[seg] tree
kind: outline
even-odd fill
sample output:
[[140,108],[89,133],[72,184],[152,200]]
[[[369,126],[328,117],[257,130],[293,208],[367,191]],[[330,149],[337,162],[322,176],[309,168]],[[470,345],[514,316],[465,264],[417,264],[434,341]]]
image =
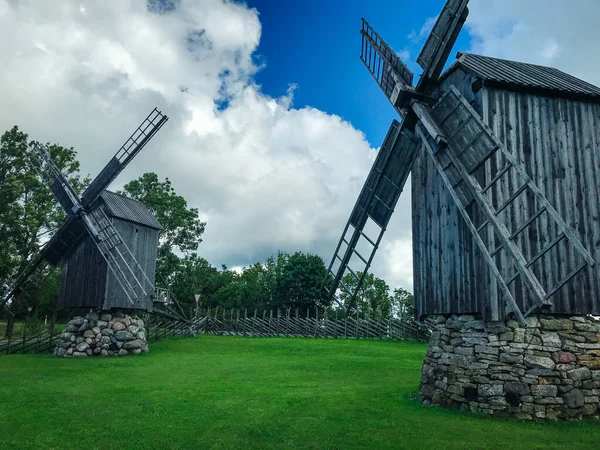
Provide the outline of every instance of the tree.
[[199,220],[198,209],[189,207],[185,199],[176,193],[169,179],[160,182],[156,173],[145,173],[141,177],[126,184],[123,189],[124,194],[143,203],[157,219],[163,228],[160,233],[157,260],[157,271],[169,279],[177,268],[179,261],[178,252],[189,255],[196,251],[201,241],[201,236],[204,232],[206,223]]
[[[39,250],[40,245],[51,236],[64,218],[64,211],[57,203],[48,187],[42,182],[31,161],[33,151],[26,134],[15,126],[0,137],[0,249],[0,280],[7,284],[22,270],[30,257]],[[76,191],[80,192],[89,181],[88,177],[81,181],[80,169],[75,150],[57,145],[47,144],[50,155],[55,164],[62,172]],[[58,276],[52,278],[56,286],[45,285],[47,302],[52,297],[51,292],[57,292]]]
[[303,310],[309,307],[321,306],[327,306],[330,300],[326,293],[322,288],[322,284],[328,272],[323,260],[320,256],[298,252],[291,255],[279,254],[277,268],[278,269],[277,294],[274,299],[272,307],[286,307],[299,308]]
[[414,299],[413,294],[402,288],[395,288],[393,296],[393,307],[395,315],[400,315],[404,317],[411,317],[415,315],[414,303]]
[[[364,314],[388,316],[392,311],[392,300],[389,294],[389,287],[385,281],[376,277],[371,273],[367,273],[363,281],[362,287],[358,290],[357,295],[353,298],[343,289],[340,296],[348,315],[350,315],[357,311]],[[354,292],[358,282],[357,278],[351,273],[347,273],[342,279],[342,282],[350,291]],[[360,278],[363,274],[359,271],[356,275]]]

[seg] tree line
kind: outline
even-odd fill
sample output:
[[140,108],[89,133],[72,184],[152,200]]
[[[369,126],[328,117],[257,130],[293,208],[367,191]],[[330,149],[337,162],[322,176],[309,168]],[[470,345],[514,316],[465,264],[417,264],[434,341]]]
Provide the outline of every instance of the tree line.
[[[213,266],[197,253],[207,224],[199,219],[199,210],[189,206],[184,198],[176,193],[169,179],[160,180],[157,174],[149,172],[126,184],[120,193],[144,203],[161,224],[157,262],[157,285],[169,288],[177,300],[187,308],[195,306],[194,294],[200,294],[203,307],[235,308],[253,310],[298,308],[302,311],[316,307],[337,308],[321,287],[328,274],[323,259],[318,255],[300,252],[289,253],[281,252],[238,270],[232,270],[224,265],[219,268]],[[54,200],[48,188],[44,185],[30,162],[31,149],[27,135],[16,126],[0,136],[0,212],[0,280],[5,288],[24,267],[28,260],[57,229],[65,214]],[[338,298],[348,315],[357,311],[363,314],[384,315],[413,314],[413,295],[401,288],[391,290],[386,282],[369,273],[355,299],[343,291]],[[77,191],[81,192],[91,181],[90,177],[81,175],[76,150],[55,144],[48,144],[52,159]],[[60,270],[56,270],[45,282],[29,304],[40,316],[53,312],[59,293]],[[357,281],[351,273],[343,278],[344,285],[354,289]],[[22,315],[26,311],[14,311]]]

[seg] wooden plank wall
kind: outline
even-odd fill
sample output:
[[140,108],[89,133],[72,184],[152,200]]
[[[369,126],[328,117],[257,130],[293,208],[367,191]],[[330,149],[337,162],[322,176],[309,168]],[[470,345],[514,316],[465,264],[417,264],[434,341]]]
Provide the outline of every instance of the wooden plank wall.
[[90,237],[86,235],[71,252],[66,258],[62,269],[58,305],[58,309],[71,308],[100,308],[104,300],[106,280],[106,263],[102,256]]
[[[451,312],[477,313],[481,308],[477,292],[486,292],[489,285],[489,276],[478,277],[474,276],[476,264],[484,264],[477,256],[478,250],[454,203],[436,169],[426,152],[421,151],[413,166],[411,177],[412,185],[414,290],[417,317],[428,314],[441,314]],[[474,78],[460,71],[456,71],[442,83],[441,92],[453,84],[468,99],[476,110],[481,111],[481,91],[474,92],[472,88]]]
[[[144,270],[153,285],[155,281],[156,261],[159,230],[154,229],[128,221],[115,218],[110,218],[113,224],[118,231],[140,265]],[[113,274],[109,271],[106,280],[106,294],[103,309],[118,308],[128,308],[152,310],[152,300],[149,294],[138,306],[132,306]]]
[[[600,105],[523,94],[486,88],[473,92],[474,78],[458,70],[444,82],[444,88],[453,83],[471,103],[510,151],[524,164],[526,170],[566,222],[580,236],[584,245],[598,264],[575,278],[551,299],[556,303],[552,312],[570,314],[600,313],[600,215],[599,211],[600,183]],[[414,288],[418,315],[482,312],[487,318],[489,299],[497,297],[497,290],[483,261],[431,161],[422,151],[414,165],[412,175]],[[557,280],[565,276],[567,268],[576,265],[580,258],[563,244],[547,255],[536,270],[536,276],[550,280]],[[529,259],[557,234],[551,223],[543,217],[536,226],[516,239],[525,250],[525,257]],[[536,207],[531,199],[524,196],[503,214],[513,230],[533,214]],[[501,203],[517,187],[514,179],[506,178],[494,190],[495,203]],[[516,285],[513,290],[518,303],[525,309],[530,305],[530,299],[523,287]],[[498,254],[498,261],[504,274],[514,272],[502,259]],[[480,176],[490,178],[489,168]]]

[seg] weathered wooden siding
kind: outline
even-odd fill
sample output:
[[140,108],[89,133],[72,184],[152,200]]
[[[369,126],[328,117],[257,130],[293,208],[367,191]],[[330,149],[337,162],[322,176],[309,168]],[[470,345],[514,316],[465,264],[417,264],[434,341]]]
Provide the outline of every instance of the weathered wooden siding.
[[86,235],[71,252],[66,258],[62,269],[58,305],[58,309],[71,308],[91,308],[96,309],[101,307],[104,300],[106,281],[106,263],[102,256],[90,237]]
[[[599,210],[600,186],[600,105],[484,88],[479,90],[474,78],[458,70],[444,81],[443,89],[452,84],[457,87],[506,145],[509,151],[523,163],[526,170],[566,222],[579,236],[594,259],[600,263],[600,225]],[[414,165],[412,174],[413,216],[414,287],[418,314],[462,313],[481,312],[489,318],[488,304],[497,298],[496,283],[490,283],[489,272],[432,163],[422,151]],[[600,264],[576,277],[552,298],[555,313],[600,313]],[[546,281],[563,279],[567,267],[572,268],[579,258],[563,244],[547,255],[535,270],[536,275]],[[524,248],[527,260],[557,235],[551,223],[543,215],[535,227],[517,238],[517,243]],[[535,212],[533,200],[524,196],[501,216],[510,224],[509,229],[515,229]],[[508,176],[493,191],[494,202],[498,204],[516,189],[515,181]],[[513,290],[520,306],[529,307],[530,299],[523,287],[515,286]],[[496,257],[504,275],[514,271],[500,254]],[[489,179],[494,160],[479,176]],[[501,314],[506,313],[500,300]],[[488,236],[490,243],[494,236]]]
[[[153,286],[155,281],[156,260],[157,252],[159,230],[158,230],[128,221],[115,218],[111,218],[113,224],[121,235],[136,259],[147,275]],[[106,294],[103,309],[118,308],[130,308],[152,310],[152,300],[150,294],[137,305],[131,305],[113,274],[109,270],[106,280]]]
[[[475,277],[475,265],[483,263],[476,255],[478,251],[456,207],[436,169],[426,152],[421,151],[413,166],[411,178],[412,185],[414,291],[417,315],[445,313],[456,310],[475,313],[480,309],[477,292],[485,291],[489,283],[489,276]],[[481,90],[473,89],[473,84],[476,80],[472,76],[457,70],[445,80],[439,92],[445,91],[450,85],[456,86],[476,110],[481,113],[482,103]]]

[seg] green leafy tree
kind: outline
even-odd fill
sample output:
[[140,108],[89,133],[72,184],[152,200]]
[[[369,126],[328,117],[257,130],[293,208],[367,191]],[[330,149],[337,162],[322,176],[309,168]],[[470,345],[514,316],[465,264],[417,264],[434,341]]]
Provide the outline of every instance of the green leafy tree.
[[414,302],[414,298],[413,294],[402,288],[395,288],[392,300],[393,304],[393,308],[395,315],[405,317],[413,317],[415,314]]
[[322,258],[317,255],[296,252],[291,255],[279,254],[276,272],[277,274],[277,294],[274,299],[272,307],[286,307],[299,308],[303,310],[310,307],[329,305],[330,300],[322,288],[322,284],[327,274],[327,269]]
[[184,255],[189,255],[197,251],[206,223],[199,220],[198,209],[189,207],[185,199],[176,193],[169,179],[160,182],[156,173],[145,173],[141,177],[126,184],[123,189],[124,194],[143,203],[157,219],[163,228],[160,233],[157,261],[157,271],[169,280],[178,268],[179,262],[178,252]]
[[[48,187],[42,182],[31,161],[32,148],[28,141],[28,135],[15,126],[0,137],[0,249],[0,282],[8,283],[23,269],[28,260],[53,233],[64,218],[64,211],[57,203]],[[52,144],[47,144],[50,155],[53,161],[66,177],[76,191],[80,192],[89,181],[88,177],[81,179],[79,163],[74,149]],[[59,276],[55,276],[44,287],[44,295],[40,295],[39,301],[55,302]]]
[[[389,287],[385,281],[376,277],[371,273],[367,273],[361,287],[353,299],[346,291],[342,290],[340,297],[348,314],[351,315],[357,311],[363,314],[389,316],[392,311],[392,299],[389,293]],[[353,292],[358,284],[358,281],[353,274],[348,273],[341,279],[344,285]],[[359,271],[356,275],[360,278],[363,274]]]

